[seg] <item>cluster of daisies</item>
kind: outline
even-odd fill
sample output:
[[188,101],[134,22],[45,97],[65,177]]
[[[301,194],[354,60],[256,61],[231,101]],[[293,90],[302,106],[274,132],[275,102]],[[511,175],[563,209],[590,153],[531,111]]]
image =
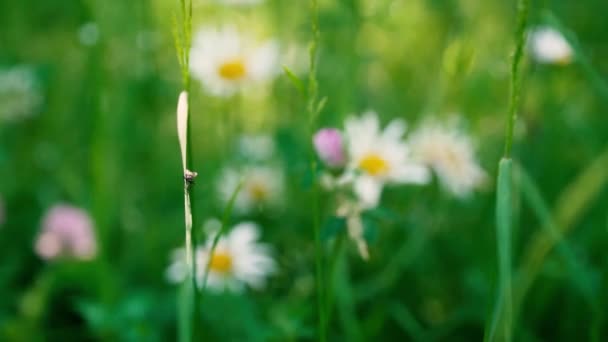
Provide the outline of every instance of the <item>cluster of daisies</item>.
[[[343,129],[325,128],[318,131],[313,138],[315,149],[326,169],[320,180],[324,188],[337,194],[336,216],[345,218],[349,233],[363,259],[369,258],[368,246],[364,236],[363,213],[380,205],[384,187],[400,185],[424,185],[432,181],[434,174],[444,188],[458,198],[465,197],[483,184],[487,176],[475,158],[474,144],[456,122],[428,121],[406,136],[407,123],[396,118],[382,128],[377,113],[370,111],[347,119]],[[281,58],[278,43],[272,40],[261,42],[240,33],[233,27],[201,29],[195,37],[192,49],[192,73],[208,93],[220,97],[227,97],[270,81],[279,74]],[[217,247],[212,253],[211,244],[219,229],[218,220],[210,220],[205,224],[208,240],[196,249],[196,281],[201,286],[206,275],[208,289],[241,291],[247,286],[257,289],[263,288],[268,277],[277,271],[270,246],[259,241],[262,233],[261,227],[253,222],[239,222],[224,236],[220,237]],[[245,216],[261,209],[277,210],[284,196],[284,173],[274,159],[275,145],[271,136],[241,136],[238,150],[248,161],[245,166],[230,166],[221,170],[216,194],[221,203],[227,205],[236,188],[240,186],[234,202],[234,211]],[[45,260],[70,259],[89,261],[97,255],[97,249],[93,221],[85,210],[62,204],[50,208],[44,217],[34,246],[37,254]],[[0,117],[7,119],[28,116],[40,105],[42,99],[31,70],[23,67],[0,72],[0,108]],[[538,62],[564,65],[572,60],[572,48],[559,32],[551,28],[542,27],[531,32],[529,44],[532,55]],[[172,255],[172,263],[167,270],[167,278],[176,284],[187,277],[184,249],[177,249]],[[0,225],[4,220],[4,210],[0,202]]]
[[[455,122],[428,121],[406,136],[407,124],[399,119],[392,120],[383,128],[376,113],[371,111],[346,119],[343,129],[327,128],[319,130],[312,139],[319,158],[325,165],[325,170],[320,180],[323,186],[337,195],[336,215],[345,218],[349,234],[364,259],[370,258],[361,214],[380,205],[383,189],[388,186],[429,184],[435,176],[448,192],[459,198],[465,197],[484,183],[487,176],[476,160],[473,142]],[[287,64],[294,71],[304,71],[305,52],[296,46],[283,50],[275,39],[259,40],[230,26],[199,29],[194,37],[191,53],[191,73],[209,95],[227,98],[242,91],[250,91],[270,82],[281,72],[280,64]],[[218,220],[210,220],[205,224],[208,240],[196,249],[197,270],[195,276],[200,287],[208,275],[208,288],[216,290],[242,291],[246,285],[259,290],[277,269],[270,246],[259,241],[263,230],[256,223],[247,221],[236,224],[225,236],[220,237],[218,246],[212,253],[211,244],[219,230]],[[240,186],[234,202],[235,213],[245,216],[261,209],[277,210],[284,199],[284,173],[274,158],[275,144],[270,136],[243,136],[239,143],[240,153],[248,159],[247,165],[239,167],[230,166],[221,170],[217,187],[217,198],[227,206],[236,188]],[[98,253],[93,221],[85,210],[67,204],[60,204],[50,208],[44,216],[33,248],[43,260],[73,259],[86,261],[93,259]],[[38,111],[43,101],[41,88],[33,70],[26,65],[0,70],[0,120],[13,121],[29,117]],[[539,26],[530,33],[528,47],[532,57],[539,63],[565,65],[573,61],[573,48],[557,29]],[[188,273],[183,248],[173,252],[173,261],[167,271],[168,280],[176,283],[184,280]],[[88,46],[96,44],[100,31],[95,23],[87,23],[78,32],[80,43]],[[264,0],[216,0],[224,4],[239,5],[257,5]],[[0,226],[5,220],[4,205],[0,199]]]
[[465,197],[473,190],[481,185],[486,177],[484,172],[476,160],[472,140],[453,123],[443,125],[437,121],[430,121],[424,124],[406,139],[406,122],[400,119],[394,119],[382,128],[377,114],[371,110],[359,116],[351,116],[347,118],[343,130],[332,128],[324,128],[318,131],[312,139],[317,153],[327,170],[321,177],[322,184],[326,189],[337,192],[338,203],[335,215],[345,218],[349,235],[355,242],[362,258],[369,259],[369,252],[364,236],[364,230],[361,213],[379,206],[384,186],[403,184],[419,185],[428,184],[432,179],[432,171],[436,174],[442,185],[449,191],[459,197]]
[[[422,185],[430,183],[434,174],[446,191],[459,198],[465,197],[483,184],[487,176],[476,160],[474,145],[469,136],[459,128],[458,120],[449,123],[428,120],[406,137],[406,123],[398,119],[391,121],[383,128],[376,113],[370,111],[359,116],[351,116],[346,121],[343,130],[331,128],[322,129],[312,138],[315,148],[326,169],[320,180],[325,188],[338,194],[337,216],[345,218],[350,236],[364,259],[369,258],[369,251],[364,236],[362,213],[380,205],[384,187],[403,184]],[[289,56],[289,51],[282,51],[277,41],[271,39],[261,41],[230,26],[201,28],[194,36],[191,52],[191,73],[209,95],[227,98],[242,92],[251,93],[273,80],[280,72],[280,64],[297,59]],[[220,238],[218,248],[212,252],[211,243],[218,229],[208,229],[208,241],[196,249],[196,277],[200,287],[207,272],[209,289],[242,291],[244,283],[259,289],[264,283],[264,279],[277,270],[269,247],[258,241],[262,229],[252,221],[235,225],[226,236]],[[218,199],[227,206],[236,188],[242,185],[234,200],[234,210],[237,214],[246,215],[260,209],[278,209],[284,196],[284,175],[281,168],[271,163],[275,144],[269,136],[244,136],[239,143],[241,153],[250,160],[245,167],[226,167],[221,171],[217,189]],[[530,50],[538,62],[563,64],[570,61],[572,52],[567,42],[558,31],[550,28],[538,28],[530,37]],[[180,248],[173,253],[173,262],[167,272],[168,280],[177,283],[183,281],[187,274],[184,250]],[[220,1],[225,4],[251,5],[261,3],[257,0]],[[296,64],[289,66],[296,70],[302,69]]]

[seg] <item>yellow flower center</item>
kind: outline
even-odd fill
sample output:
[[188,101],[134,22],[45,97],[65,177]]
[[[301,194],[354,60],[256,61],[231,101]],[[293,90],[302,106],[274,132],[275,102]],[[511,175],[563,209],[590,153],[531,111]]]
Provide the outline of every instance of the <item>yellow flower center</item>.
[[229,273],[232,269],[232,256],[227,253],[223,252],[216,252],[211,256],[210,266],[210,270],[220,273]]
[[359,164],[360,169],[373,176],[379,176],[387,173],[389,169],[389,165],[385,159],[376,154],[372,153],[362,158]]
[[268,189],[263,184],[255,183],[254,183],[249,186],[249,192],[251,196],[254,200],[259,202],[262,201],[266,200],[268,197]]
[[219,70],[219,75],[223,78],[232,81],[236,81],[243,78],[246,74],[246,68],[243,60],[239,58],[229,60],[220,65]]

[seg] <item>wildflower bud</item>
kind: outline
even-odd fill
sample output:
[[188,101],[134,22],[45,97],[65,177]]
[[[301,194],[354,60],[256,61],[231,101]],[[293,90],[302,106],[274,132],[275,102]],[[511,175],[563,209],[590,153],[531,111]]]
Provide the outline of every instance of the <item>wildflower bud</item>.
[[180,146],[183,168],[186,172],[187,135],[188,123],[188,94],[186,91],[182,91],[179,97],[177,108],[177,125],[178,137]]
[[346,160],[344,151],[344,147],[342,137],[340,133],[337,129],[325,128],[318,131],[313,138],[314,147],[319,157],[325,164],[331,168],[339,168],[344,166]]
[[49,260],[64,256],[74,258],[80,260],[89,260],[95,257],[97,250],[97,245],[94,232],[93,222],[88,213],[81,209],[66,205],[56,205],[49,210],[45,216],[42,223],[42,228],[35,245],[36,252],[44,259]]

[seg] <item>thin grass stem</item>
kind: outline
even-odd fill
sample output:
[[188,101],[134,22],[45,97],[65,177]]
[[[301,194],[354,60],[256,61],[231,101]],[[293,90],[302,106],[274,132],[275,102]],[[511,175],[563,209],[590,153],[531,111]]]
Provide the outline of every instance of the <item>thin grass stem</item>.
[[201,285],[201,291],[205,290],[208,282],[208,278],[210,271],[212,259],[220,239],[226,232],[228,226],[228,222],[231,216],[236,199],[243,185],[243,180],[241,180],[233,192],[223,213],[222,218],[220,230],[215,234],[209,253],[209,256],[205,270],[204,276]]
[[512,176],[512,162],[511,158],[514,132],[520,100],[521,76],[520,66],[525,44],[529,7],[529,0],[519,0],[517,4],[517,21],[515,33],[515,47],[511,62],[510,95],[507,122],[506,126],[504,154],[499,163],[496,198],[496,228],[498,263],[498,294],[489,332],[485,337],[491,341],[511,341],[513,328],[513,312],[511,238],[514,214],[512,196],[513,181]]
[[190,87],[190,76],[189,59],[191,44],[192,20],[192,0],[180,0],[180,15],[174,15],[173,31],[175,42],[175,46],[182,77],[182,86],[183,90],[178,107],[178,132],[183,164],[184,190],[185,237],[186,262],[190,271],[183,286],[184,293],[180,296],[179,340],[184,342],[196,340],[198,335],[197,330],[200,314],[199,295],[197,290],[196,273],[196,259],[193,254],[197,243],[196,232],[191,228],[198,225],[197,218],[192,209],[195,205],[194,179],[197,173],[193,171],[193,148],[191,130],[190,99],[188,95]]
[[517,6],[516,43],[511,65],[510,97],[505,137],[504,157],[510,158],[512,150],[514,129],[517,117],[517,111],[519,106],[521,82],[521,75],[520,68],[521,60],[523,55],[526,38],[526,34],[529,8],[529,0],[519,0]]
[[[315,266],[318,308],[318,337],[319,341],[324,342],[327,340],[327,292],[323,259],[323,246],[321,238],[320,215],[320,196],[317,178],[318,166],[314,154],[314,148],[311,143],[309,152],[310,158],[310,166],[311,176],[313,180],[312,191],[312,214],[315,249]],[[316,119],[323,105],[324,101],[318,101],[318,92],[317,69],[318,48],[320,41],[320,34],[318,16],[318,0],[310,0],[310,9],[312,38],[309,47],[309,68],[308,83],[307,104],[309,136],[313,136]]]

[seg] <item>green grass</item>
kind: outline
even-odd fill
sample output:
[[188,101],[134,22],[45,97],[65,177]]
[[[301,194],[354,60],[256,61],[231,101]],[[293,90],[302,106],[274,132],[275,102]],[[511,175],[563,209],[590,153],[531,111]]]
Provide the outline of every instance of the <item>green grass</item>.
[[[0,341],[63,341],[71,339],[109,341],[335,341],[445,341],[601,341],[608,332],[608,320],[602,310],[608,303],[606,294],[608,173],[606,109],[608,97],[608,51],[606,44],[608,3],[602,0],[566,1],[483,1],[371,0],[265,1],[256,5],[229,6],[210,1],[167,0],[45,1],[26,0],[0,3],[0,72],[20,66],[30,68],[43,100],[31,117],[13,121],[0,116],[0,252]],[[314,154],[310,136],[321,127],[343,127],[346,116],[370,109],[377,110],[383,127],[396,117],[408,121],[406,137],[431,117],[445,122],[458,112],[461,126],[475,144],[475,155],[487,176],[485,185],[465,198],[454,197],[436,178],[427,186],[386,185],[379,208],[363,215],[371,259],[363,261],[342,225],[333,232],[326,228],[335,218],[337,197],[317,183],[324,170]],[[201,224],[210,218],[223,216],[223,232],[238,222],[251,221],[262,227],[260,241],[266,244],[279,266],[262,290],[248,288],[242,293],[217,293],[190,280],[176,287],[164,276],[173,250],[184,246],[184,186],[192,212],[191,249],[206,241]],[[296,53],[277,61],[277,76],[265,85],[257,85],[227,99],[214,96],[189,72],[191,42],[200,27],[231,24],[261,40],[276,38],[282,53],[297,45]],[[46,211],[56,203],[68,203],[88,211],[93,219],[100,252],[94,261],[43,261],[33,249]],[[276,206],[261,206],[244,214],[218,198],[224,167],[243,169],[252,164],[277,166],[285,175],[284,192]],[[570,65],[549,65],[536,62],[527,45],[525,33],[542,24],[562,31],[575,52]],[[185,187],[175,123],[176,96],[184,89],[189,93],[187,169],[198,172],[195,185]],[[270,162],[252,161],[237,147],[241,134],[269,134],[276,147]],[[78,31],[87,23],[95,23],[99,34],[95,45],[81,44]],[[16,96],[3,97],[0,83],[0,114]]]

